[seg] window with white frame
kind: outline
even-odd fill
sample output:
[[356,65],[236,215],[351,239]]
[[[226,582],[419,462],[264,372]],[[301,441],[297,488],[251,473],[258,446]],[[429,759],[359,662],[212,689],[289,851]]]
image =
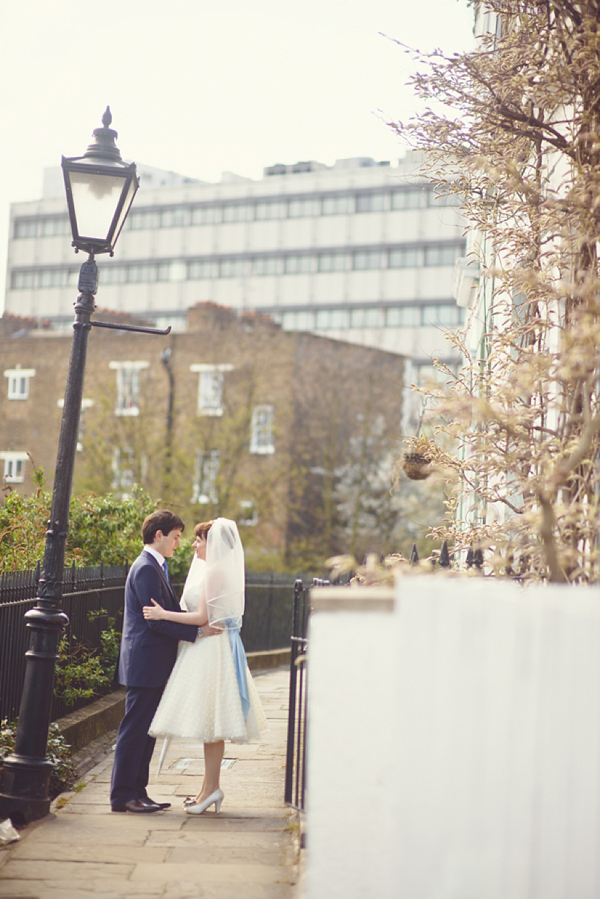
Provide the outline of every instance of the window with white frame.
[[198,451],[196,455],[194,480],[192,502],[199,503],[216,503],[218,499],[217,488],[217,481],[219,473],[219,450]]
[[4,463],[4,472],[3,476],[5,483],[20,483],[24,482],[25,470],[25,465],[28,458],[27,453],[21,452],[0,452],[0,458]]
[[251,429],[250,452],[256,454],[273,454],[275,451],[273,435],[274,409],[273,405],[256,405],[253,410],[251,424]]
[[112,466],[113,472],[113,481],[112,485],[113,489],[129,491],[135,484],[135,460],[133,450],[130,446],[119,447],[114,449]]
[[4,375],[8,380],[8,400],[27,400],[29,396],[29,384],[30,380],[35,374],[35,369],[26,369],[17,368],[13,369],[8,369],[4,371]]
[[139,402],[140,398],[140,376],[142,371],[150,366],[148,361],[111,361],[108,367],[117,372],[117,398],[115,414],[127,416],[138,416],[140,412]]
[[[78,434],[76,447],[77,451],[83,451],[83,441],[85,429],[84,422],[84,411],[94,405],[94,400],[87,398],[82,398],[80,410],[80,413],[78,429]],[[64,399],[62,398],[58,400],[58,407],[62,409],[64,406]]]
[[233,370],[233,364],[195,364],[190,366],[191,371],[199,374],[197,415],[216,416],[223,416],[224,376],[226,372]]
[[242,500],[240,503],[240,509],[239,524],[242,526],[256,526],[258,522],[258,515],[254,500]]

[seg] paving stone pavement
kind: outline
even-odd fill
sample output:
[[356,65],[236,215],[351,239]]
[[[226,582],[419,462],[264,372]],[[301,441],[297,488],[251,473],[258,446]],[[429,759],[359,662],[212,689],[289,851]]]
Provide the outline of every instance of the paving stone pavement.
[[51,814],[23,830],[20,841],[0,850],[0,897],[6,899],[197,899],[291,899],[297,895],[298,860],[296,816],[283,804],[289,675],[288,668],[253,674],[270,726],[260,741],[243,744],[226,743],[221,783],[225,796],[219,816],[210,810],[198,817],[186,815],[181,805],[184,797],[197,791],[203,770],[202,745],[190,741],[172,742],[159,778],[155,775],[160,746],[156,748],[148,793],[157,801],[172,801],[172,809],[149,815],[111,813],[108,795],[115,733],[108,734],[74,756],[82,779],[74,792],[63,794],[54,801]]

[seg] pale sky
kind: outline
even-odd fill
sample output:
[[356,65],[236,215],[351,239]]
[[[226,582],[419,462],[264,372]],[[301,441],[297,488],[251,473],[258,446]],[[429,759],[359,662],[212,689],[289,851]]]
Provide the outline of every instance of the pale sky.
[[419,108],[406,83],[411,73],[411,61],[389,37],[422,49],[466,50],[472,43],[472,11],[465,0],[304,0],[209,0],[121,0],[97,5],[69,0],[12,0],[0,13],[0,107],[3,135],[0,151],[0,313],[3,307],[9,203],[41,197],[43,168],[60,164],[61,155],[82,155],[109,104],[123,158],[209,181],[219,180],[224,170],[259,179],[265,166],[310,159],[329,164],[339,157],[366,156],[395,161],[405,150],[384,120],[407,117]]

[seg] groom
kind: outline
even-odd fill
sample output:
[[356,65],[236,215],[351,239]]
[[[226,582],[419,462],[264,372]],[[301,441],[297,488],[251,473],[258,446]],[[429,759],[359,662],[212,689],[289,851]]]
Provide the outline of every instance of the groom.
[[[198,634],[198,626],[174,622],[145,620],[142,609],[154,599],[167,610],[180,611],[180,605],[168,578],[166,559],[171,557],[179,544],[184,522],[169,510],[158,510],[148,516],[142,526],[144,549],[132,565],[125,586],[125,608],[118,674],[118,682],[126,686],[125,713],[118,732],[112,776],[110,800],[113,812],[152,813],[169,807],[170,803],[153,803],[146,792],[149,776],[149,767],[156,739],[147,735],[150,725],[176,658],[178,640],[194,642]],[[204,628],[204,634],[209,635],[210,629]]]

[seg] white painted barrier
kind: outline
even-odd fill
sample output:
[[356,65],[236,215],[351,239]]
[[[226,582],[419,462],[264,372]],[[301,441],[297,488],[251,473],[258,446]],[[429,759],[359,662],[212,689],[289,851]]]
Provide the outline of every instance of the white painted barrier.
[[399,579],[395,607],[369,612],[369,600],[351,605],[325,604],[326,588],[316,596],[309,643],[309,739],[307,811],[307,899],[342,896],[348,899],[593,899],[600,897],[600,589],[538,586],[522,589],[514,583],[483,578],[448,578],[438,575]]

